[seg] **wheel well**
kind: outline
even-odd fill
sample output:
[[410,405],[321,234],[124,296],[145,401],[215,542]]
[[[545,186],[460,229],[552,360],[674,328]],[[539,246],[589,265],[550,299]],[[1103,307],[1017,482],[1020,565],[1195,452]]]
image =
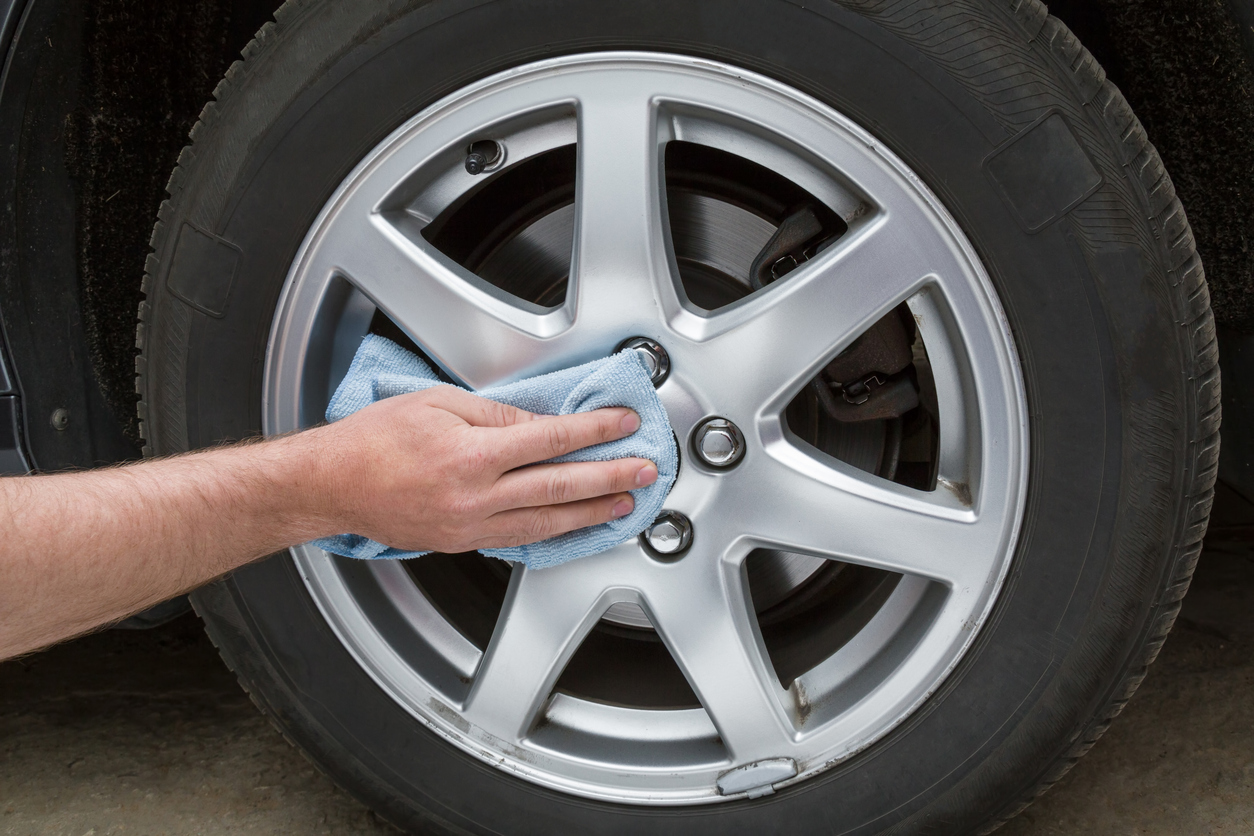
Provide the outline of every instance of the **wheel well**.
[[195,0],[173,4],[162,0],[94,0],[85,6],[79,102],[71,117],[71,139],[66,153],[67,168],[79,185],[78,260],[83,306],[83,322],[95,375],[130,438],[138,440],[134,386],[135,320],[150,231],[169,176],[191,129],[218,80],[261,25],[268,21],[279,0]]
[[[0,214],[0,248],[5,268],[0,294],[6,337],[22,395],[26,441],[37,469],[50,470],[138,457],[134,386],[135,324],[150,233],[168,178],[198,114],[229,65],[280,3],[274,0],[28,0],[10,47],[0,100],[0,185],[6,197],[6,211]],[[54,428],[47,418],[57,408],[67,411],[69,422]]]
[[1110,78],[1125,95],[1163,159],[1190,222],[1207,275],[1217,325],[1254,333],[1254,169],[1248,164],[1254,150],[1254,4],[1249,0],[1050,0],[1049,10],[1065,22],[1104,66]]

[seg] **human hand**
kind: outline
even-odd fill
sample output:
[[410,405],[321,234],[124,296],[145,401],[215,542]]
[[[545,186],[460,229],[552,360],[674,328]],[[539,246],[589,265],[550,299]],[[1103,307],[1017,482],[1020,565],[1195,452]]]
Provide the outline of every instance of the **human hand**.
[[628,515],[635,505],[628,491],[654,483],[658,468],[649,460],[634,458],[605,462],[535,464],[582,448],[627,437],[639,427],[639,416],[627,408],[611,408],[565,416],[540,416],[476,396],[452,386],[437,386],[424,391],[382,400],[312,434],[320,437],[329,495],[326,517],[337,533],[352,532],[403,550],[453,552],[521,545]]

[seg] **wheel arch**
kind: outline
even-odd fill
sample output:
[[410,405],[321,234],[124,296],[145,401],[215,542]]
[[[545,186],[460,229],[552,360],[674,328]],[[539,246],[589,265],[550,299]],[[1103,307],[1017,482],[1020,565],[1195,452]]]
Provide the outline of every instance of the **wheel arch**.
[[[46,471],[93,466],[140,457],[134,390],[135,318],[153,220],[186,135],[219,78],[277,6],[276,0],[199,0],[175,5],[154,0],[0,0],[0,50],[5,57],[0,83],[0,273],[0,323],[11,382],[6,387],[0,374],[0,395],[12,389],[14,421],[0,409],[0,424],[16,424],[30,469]],[[10,428],[0,425],[0,449]],[[50,416],[64,409],[57,427]]]

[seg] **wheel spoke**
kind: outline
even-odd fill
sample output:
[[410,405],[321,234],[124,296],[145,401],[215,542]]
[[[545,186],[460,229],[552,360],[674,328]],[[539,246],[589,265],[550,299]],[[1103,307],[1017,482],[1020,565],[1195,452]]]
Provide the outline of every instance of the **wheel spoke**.
[[475,389],[523,376],[542,366],[546,340],[565,329],[570,322],[564,310],[547,311],[512,297],[461,268],[420,238],[415,230],[401,231],[406,221],[374,213],[356,223],[340,223],[333,231],[337,246],[324,247],[324,252],[336,253],[335,261],[324,267],[343,274],[450,373]]
[[652,584],[643,592],[651,619],[710,716],[735,762],[744,763],[772,757],[788,756],[793,743],[793,724],[784,709],[792,700],[779,683],[761,642],[741,564],[716,559],[713,554],[691,553],[684,558],[675,582]]
[[663,312],[677,308],[677,295],[664,244],[662,152],[656,109],[647,89],[628,83],[599,86],[580,99],[575,237],[572,261],[572,288],[576,298],[576,322],[581,330],[604,327],[620,330],[633,323],[657,323],[659,305]]
[[1002,526],[987,521],[969,507],[970,497],[960,497],[943,488],[933,492],[918,491],[878,479],[838,462],[824,463],[782,440],[746,470],[742,478],[754,488],[730,493],[724,513],[739,521],[738,529],[757,545],[804,553],[937,580],[955,588],[983,584],[999,554]]
[[610,605],[620,600],[635,600],[635,594],[606,587],[601,580],[606,574],[598,565],[606,561],[591,558],[542,571],[515,568],[495,631],[479,667],[462,712],[469,721],[502,740],[517,741],[527,734],[558,676],[592,626]]
[[936,256],[925,243],[904,238],[888,216],[882,215],[865,224],[794,272],[740,304],[707,320],[702,336],[703,375],[717,375],[727,379],[709,382],[712,391],[735,392],[743,422],[767,405],[782,408],[803,383],[813,377],[826,362],[882,316],[917,291],[933,273]]

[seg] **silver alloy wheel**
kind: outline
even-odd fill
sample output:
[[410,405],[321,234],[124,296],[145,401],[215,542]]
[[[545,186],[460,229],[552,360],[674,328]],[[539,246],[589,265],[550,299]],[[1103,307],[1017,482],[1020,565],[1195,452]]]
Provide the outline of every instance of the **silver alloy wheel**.
[[[735,468],[719,471],[685,463],[666,506],[690,518],[696,535],[682,559],[654,560],[635,538],[606,553],[541,571],[514,569],[495,632],[483,653],[450,624],[397,562],[349,565],[307,545],[292,550],[312,597],[345,646],[384,690],[430,728],[476,758],[538,784],[598,800],[657,805],[704,803],[759,794],[810,777],[872,744],[922,704],[957,664],[987,617],[1007,571],[1023,511],[1027,456],[1027,412],[1014,344],[990,281],[953,218],[902,161],[849,119],[785,84],[712,61],[653,53],[595,53],[543,61],[487,78],[431,106],[391,134],[349,175],[312,227],[290,272],[276,314],[264,371],[264,426],[271,435],[315,423],[375,312],[382,310],[450,374],[476,388],[604,357],[628,336],[655,338],[670,353],[671,373],[658,391],[680,440],[711,415],[732,420],[745,436],[746,454]],[[848,222],[847,234],[783,279],[729,306],[706,312],[686,301],[668,245],[662,149],[674,139],[711,146],[754,161],[802,186]],[[881,479],[797,442],[782,415],[793,396],[861,332],[902,302],[909,304],[931,360],[939,412],[938,488],[921,492]],[[558,147],[578,142],[573,254],[566,301],[553,309],[525,303],[463,269],[422,238],[422,227],[479,182],[463,166],[467,145],[486,136],[499,141],[506,167]],[[744,560],[754,549],[772,549],[902,573],[903,577],[871,620],[835,653],[782,688],[766,654],[745,581]],[[634,605],[649,618],[705,708],[645,711],[551,693],[554,683],[588,631],[613,605]],[[382,595],[367,600],[351,578],[364,571]]]

